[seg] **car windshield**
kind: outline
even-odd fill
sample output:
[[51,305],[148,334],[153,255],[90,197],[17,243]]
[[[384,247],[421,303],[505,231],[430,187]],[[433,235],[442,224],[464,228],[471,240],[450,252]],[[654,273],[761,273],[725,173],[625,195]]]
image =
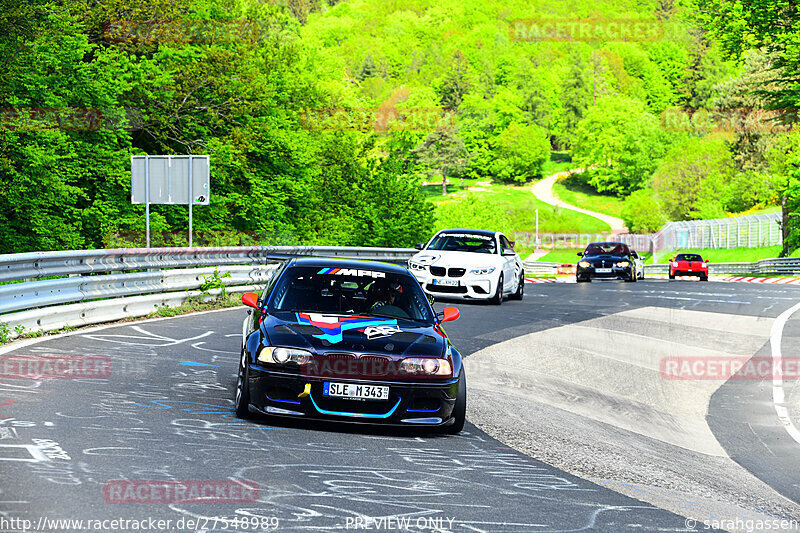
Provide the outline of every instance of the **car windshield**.
[[451,233],[437,235],[426,249],[433,250],[469,252],[491,254],[496,253],[495,240],[493,236],[464,233]]
[[603,254],[624,255],[629,253],[627,245],[620,243],[593,243],[588,245],[583,255],[599,255]]
[[292,311],[299,312],[365,315],[420,321],[430,325],[435,321],[426,297],[416,279],[409,275],[362,269],[296,266],[287,269],[273,293],[268,305],[268,312]]
[[677,261],[703,261],[701,255],[697,254],[679,254],[676,258]]

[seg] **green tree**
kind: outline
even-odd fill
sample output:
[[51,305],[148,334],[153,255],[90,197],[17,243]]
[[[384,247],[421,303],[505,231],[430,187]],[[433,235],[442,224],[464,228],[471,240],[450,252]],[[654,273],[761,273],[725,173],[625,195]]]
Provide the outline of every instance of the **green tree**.
[[611,96],[602,99],[589,110],[578,126],[573,160],[585,169],[581,176],[599,192],[608,191],[618,195],[625,195],[644,186],[665,154],[673,136],[661,129],[657,118],[648,112],[640,101],[618,96]]
[[726,141],[719,137],[708,137],[701,139],[693,138],[674,147],[659,166],[653,177],[653,187],[665,213],[672,220],[688,220],[724,217],[723,199],[726,185],[734,174],[734,163]]
[[634,192],[625,199],[621,213],[621,217],[625,223],[626,227],[633,233],[654,233],[664,225],[667,221],[659,203],[651,189],[641,189]]
[[438,93],[440,97],[440,102],[443,108],[449,110],[456,110],[460,105],[465,95],[469,92],[471,87],[469,62],[464,54],[460,50],[456,50],[453,54],[449,68],[445,74],[438,87]]
[[792,0],[738,0],[734,1],[718,0],[694,0],[695,13],[702,24],[708,29],[711,36],[718,40],[729,57],[739,60],[747,50],[764,49],[775,61],[770,73],[774,85],[760,90],[773,108],[787,111],[793,121],[797,119],[797,110],[800,106],[800,6]]
[[498,181],[522,183],[540,175],[544,164],[548,160],[550,153],[550,144],[545,130],[539,127],[512,123],[496,138],[494,149],[495,157],[491,167],[493,175]]
[[459,176],[467,169],[470,155],[466,149],[462,140],[455,129],[448,127],[439,127],[428,135],[412,152],[418,165],[424,168],[427,173],[431,175],[439,174],[442,178],[442,194],[447,195],[447,176]]

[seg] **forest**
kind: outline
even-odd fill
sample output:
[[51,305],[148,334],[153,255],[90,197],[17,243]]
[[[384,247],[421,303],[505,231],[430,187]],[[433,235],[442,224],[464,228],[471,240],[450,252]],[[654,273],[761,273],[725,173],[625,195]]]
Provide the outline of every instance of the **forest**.
[[[262,1],[254,0],[0,0],[0,244],[5,253],[141,245],[144,241],[144,207],[130,202],[130,156],[141,154],[208,154],[211,158],[211,205],[194,208],[196,242],[209,245],[288,244],[406,246],[427,238],[437,226],[437,212],[421,184],[461,178],[515,185],[540,180],[554,153],[567,154],[584,188],[623,200],[622,215],[631,232],[652,232],[666,221],[721,217],[779,206],[784,212],[787,249],[799,245],[800,134],[796,133],[800,37],[798,8],[786,0],[767,10],[755,0],[636,0],[565,3],[555,1],[311,0]],[[151,207],[153,245],[186,245],[187,208],[163,205]]]

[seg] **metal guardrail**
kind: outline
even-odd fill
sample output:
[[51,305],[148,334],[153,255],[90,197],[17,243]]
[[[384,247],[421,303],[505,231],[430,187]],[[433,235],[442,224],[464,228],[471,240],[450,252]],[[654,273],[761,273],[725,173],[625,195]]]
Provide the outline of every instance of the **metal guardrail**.
[[[767,274],[784,275],[800,275],[800,258],[776,258],[760,260],[752,263],[741,262],[715,263],[709,263],[709,275],[731,274],[740,275],[763,275]],[[527,275],[556,275],[559,263],[550,263],[534,261],[525,261],[523,264]],[[668,263],[652,265],[645,265],[645,275],[667,275],[669,270]]]
[[523,261],[523,267],[526,275],[532,276],[541,275],[556,275],[558,268],[562,263],[534,261]]
[[17,336],[17,326],[27,331],[50,330],[115,320],[129,316],[144,316],[165,305],[180,305],[190,297],[217,295],[221,290],[199,291],[209,278],[217,279],[230,293],[261,289],[281,260],[291,257],[310,256],[379,260],[405,263],[416,251],[411,249],[334,247],[220,247],[207,248],[122,249],[44,252],[0,255],[0,282],[7,282],[0,286],[0,322],[8,325],[10,337]]

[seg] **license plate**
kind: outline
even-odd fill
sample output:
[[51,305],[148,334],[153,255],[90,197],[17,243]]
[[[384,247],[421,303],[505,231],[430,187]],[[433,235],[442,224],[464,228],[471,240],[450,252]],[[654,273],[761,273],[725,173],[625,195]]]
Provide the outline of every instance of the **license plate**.
[[433,285],[452,286],[456,286],[460,285],[458,280],[440,279],[433,279]]
[[595,271],[597,273],[610,273],[612,272],[612,268],[596,268]]
[[323,389],[323,395],[333,397],[348,398],[370,400],[389,400],[389,386],[383,386],[325,382]]

